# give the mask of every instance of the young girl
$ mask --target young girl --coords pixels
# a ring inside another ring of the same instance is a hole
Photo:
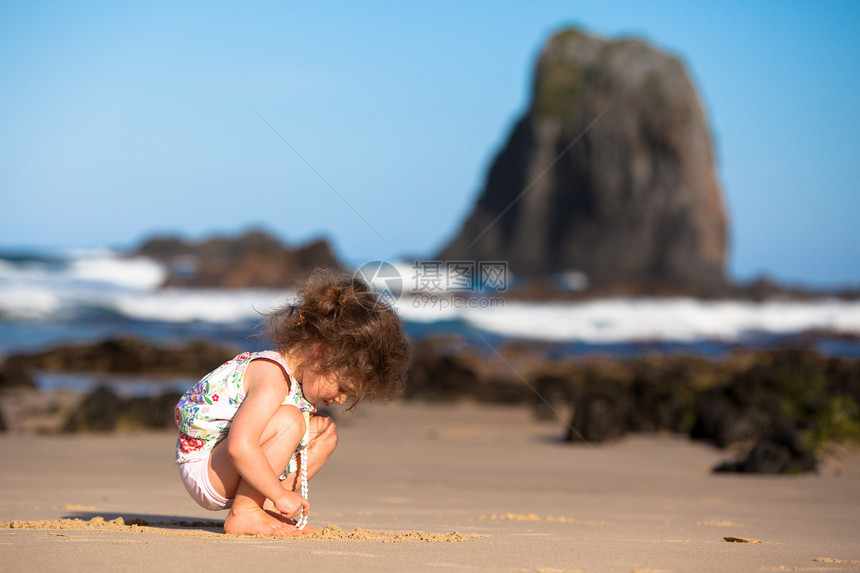
[[[195,502],[210,510],[230,509],[224,524],[226,532],[250,534],[300,535],[309,511],[306,482],[318,472],[336,447],[337,435],[333,420],[316,412],[316,405],[342,404],[352,397],[351,409],[364,398],[392,399],[402,392],[409,360],[410,347],[399,318],[382,297],[360,280],[326,272],[316,272],[300,292],[298,301],[275,312],[269,318],[269,336],[277,345],[277,350],[241,354],[207,375],[182,397],[176,408],[176,422],[179,427],[176,456],[182,481]]]

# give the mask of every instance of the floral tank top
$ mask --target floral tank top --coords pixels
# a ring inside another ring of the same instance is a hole
[[[303,395],[299,385],[292,376],[283,357],[275,351],[246,352],[225,363],[204,377],[182,396],[175,409],[175,421],[179,429],[179,435],[176,447],[176,463],[207,459],[214,447],[228,435],[232,420],[245,397],[243,381],[245,371],[249,363],[256,359],[267,359],[275,362],[283,368],[290,382],[290,390],[282,404],[296,406],[304,413],[306,431],[297,450],[306,447],[309,439],[309,416],[317,410]],[[295,452],[289,466],[283,474],[295,471]]]

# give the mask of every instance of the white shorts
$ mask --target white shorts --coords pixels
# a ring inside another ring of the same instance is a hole
[[[233,503],[233,499],[224,498],[213,488],[208,475],[208,459],[202,459],[178,464],[181,479],[190,496],[203,508],[215,511],[229,509]]]

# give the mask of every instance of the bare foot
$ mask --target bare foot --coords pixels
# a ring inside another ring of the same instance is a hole
[[[224,526],[225,532],[255,535],[288,536],[298,536],[304,533],[296,528],[294,524],[290,525],[281,520],[276,518],[259,506],[238,508],[234,506],[226,516]]]

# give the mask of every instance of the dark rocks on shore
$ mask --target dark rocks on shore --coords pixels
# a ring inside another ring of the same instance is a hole
[[[35,388],[35,383],[29,370],[25,356],[16,355],[0,363],[0,390],[7,388]]]
[[[154,237],[143,243],[132,255],[148,257],[165,264],[169,272],[164,286],[241,288],[246,287],[281,288],[293,286],[303,281],[317,268],[343,268],[326,240],[317,240],[296,248],[287,246],[263,231],[250,231],[236,238],[213,237],[197,242],[191,242],[175,237]]]
[[[195,381],[238,353],[233,347],[196,340],[172,344],[153,343],[133,338],[116,338],[88,344],[59,345],[43,352],[12,355],[0,367],[0,392],[18,388],[35,389],[34,376],[37,371],[54,372],[76,372],[97,375],[101,381],[111,374],[160,377],[186,376]],[[66,418],[60,427],[64,432],[109,431],[120,429],[161,429],[173,426],[173,409],[181,395],[172,391],[153,397],[120,398],[106,387],[100,386],[87,395]]]
[[[629,420],[636,407],[630,394],[623,391],[620,384],[616,381],[607,381],[607,383],[588,387],[574,396],[572,404],[572,414],[566,437],[567,441],[575,442],[580,440],[597,443],[613,440],[621,437],[628,432]]]
[[[814,450],[830,437],[847,436],[860,437],[860,362],[843,359],[825,358],[811,351],[797,350],[761,353],[755,363],[740,371],[733,373],[726,384],[704,390],[697,395],[695,411],[696,421],[691,431],[692,438],[711,440],[721,448],[732,444],[766,439],[782,443],[789,443],[784,434],[793,430],[800,434],[807,449]]]
[[[63,427],[63,432],[108,432],[117,430],[160,429],[172,428],[174,424],[174,409],[181,396],[178,392],[168,392],[155,397],[120,398],[107,388],[99,387],[88,394],[81,402],[79,406],[67,419]]]
[[[92,431],[110,431],[115,430],[119,414],[120,399],[106,387],[98,387],[84,398],[79,407],[68,419],[63,430],[69,432]]]
[[[431,337],[417,341],[405,396],[406,400],[445,401],[469,400],[500,404],[531,404],[538,418],[555,418],[566,422],[565,439],[574,443],[600,443],[617,439],[631,432],[674,432],[710,442],[719,447],[742,448],[741,457],[715,468],[724,471],[792,473],[815,470],[819,453],[829,441],[860,441],[860,360],[829,358],[804,349],[739,352],[718,361],[687,355],[658,355],[629,359],[548,357],[548,348],[540,344],[512,343],[496,349],[478,349],[459,337]],[[10,357],[1,371],[7,381],[10,363],[16,380],[30,379],[34,370],[185,376],[197,379],[237,353],[236,349],[195,341],[169,346],[131,339],[112,339],[88,345],[64,345],[45,352]],[[172,427],[172,413],[179,396],[174,392],[151,398],[120,398],[105,388],[97,388],[68,415],[62,428],[68,432]]]
[[[408,400],[439,401],[454,401],[467,398],[485,403],[508,404],[528,403],[534,395],[527,386],[504,370],[497,367],[492,358],[467,344],[457,337],[430,337],[415,344],[409,375],[404,396]]]
[[[739,472],[744,473],[791,474],[815,471],[818,463],[814,454],[802,441],[796,429],[785,426],[780,426],[755,443],[751,450],[737,460],[725,462],[714,468],[714,472]]]
[[[492,366],[493,358],[475,349],[436,340],[417,345],[406,398],[444,400],[473,399],[478,401],[532,403],[539,418],[563,417],[567,423],[566,440],[573,442],[603,443],[633,432],[675,432],[710,442],[721,448],[748,445],[742,460],[719,466],[719,471],[769,472],[785,473],[815,470],[818,453],[828,441],[860,440],[860,361],[825,357],[808,350],[791,349],[740,353],[719,362],[691,356],[662,356],[622,360],[590,359],[549,361],[529,351],[507,351],[506,364]],[[499,394],[488,397],[490,387]]]
[[[816,453],[829,441],[859,440],[860,433],[860,361],[827,358],[805,349],[749,353],[736,363],[703,363],[687,376],[673,376],[672,372],[684,359],[668,359],[659,373],[634,361],[627,362],[633,381],[628,385],[598,383],[600,392],[587,388],[578,393],[570,423],[577,433],[572,432],[568,439],[598,442],[620,436],[627,432],[666,431],[686,433],[695,439],[710,441],[720,448],[750,444],[740,460],[719,465],[715,470],[763,473],[794,473],[812,471],[817,467]],[[602,416],[600,424],[592,427],[595,408]],[[705,384],[696,381],[694,375],[711,379]],[[650,375],[650,380],[642,379],[643,372]]]
[[[114,338],[93,343],[58,345],[45,351],[29,354],[16,354],[9,357],[0,368],[0,388],[18,386],[35,387],[32,377],[35,371],[137,374],[163,376],[183,375],[198,378],[210,371],[216,366],[236,355],[238,350],[230,346],[214,344],[199,339],[173,344],[157,344],[134,338]]]

